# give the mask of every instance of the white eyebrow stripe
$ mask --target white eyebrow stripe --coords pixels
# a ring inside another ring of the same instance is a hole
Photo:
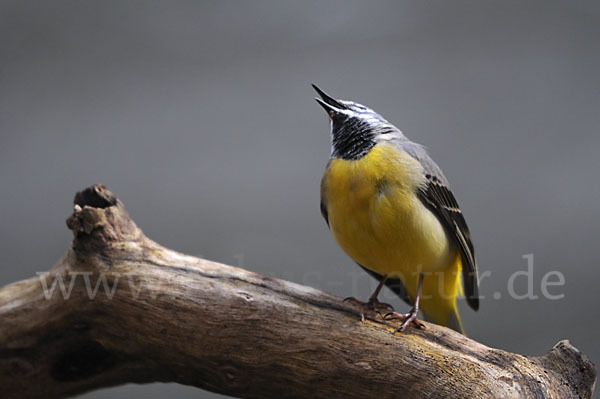
[[[347,108],[343,109],[339,109],[338,112],[347,116],[363,120],[367,123],[372,124],[385,123],[383,124],[389,125],[389,122],[380,115],[370,108],[360,104],[350,101],[340,100],[336,100]]]
[[[380,119],[376,117],[372,111],[367,110],[364,112],[357,112],[353,110],[349,109],[344,109],[346,110],[340,110],[339,112],[344,114],[350,117],[356,117],[367,121],[374,122],[380,121]]]

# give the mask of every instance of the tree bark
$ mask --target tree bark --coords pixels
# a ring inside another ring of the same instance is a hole
[[[281,397],[418,398],[591,398],[597,372],[591,361],[566,341],[560,341],[546,356],[530,357],[490,348],[446,328],[427,323],[427,329],[395,333],[396,324],[372,317],[361,323],[356,308],[337,297],[315,289],[171,251],[148,239],[130,218],[120,201],[101,184],[76,194],[74,212],[66,222],[75,235],[72,246],[48,273],[0,289],[0,398],[63,398],[94,389],[128,383],[175,382],[237,397],[252,398]]]

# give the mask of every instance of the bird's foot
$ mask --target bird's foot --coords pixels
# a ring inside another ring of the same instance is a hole
[[[344,302],[349,302],[360,308],[360,313],[361,321],[365,321],[365,314],[371,311],[384,318],[383,312],[388,312],[387,314],[393,313],[393,307],[389,304],[378,301],[376,298],[370,298],[368,302],[364,302],[360,301],[353,297],[348,297],[344,299]]]
[[[418,328],[423,329],[427,327],[417,319],[418,309],[414,308],[409,311],[409,312],[405,314],[401,314],[394,312],[387,313],[384,317],[384,320],[391,320],[398,319],[403,320],[402,324],[397,330],[397,332],[401,332],[405,330],[408,325],[413,324]]]

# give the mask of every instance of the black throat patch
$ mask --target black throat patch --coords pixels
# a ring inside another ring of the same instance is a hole
[[[337,158],[348,160],[356,160],[361,158],[369,152],[369,150],[375,146],[375,133],[369,125],[359,120],[352,118],[335,118],[332,122],[332,155]]]

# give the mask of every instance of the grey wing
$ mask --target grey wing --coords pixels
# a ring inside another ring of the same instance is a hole
[[[427,184],[419,190],[418,195],[421,201],[435,214],[454,240],[460,249],[463,265],[462,272],[466,298],[469,305],[475,310],[479,309],[478,280],[477,266],[469,229],[461,210],[450,188],[447,180],[437,165],[428,155],[423,147],[410,141],[401,144],[403,149],[423,166]]]

